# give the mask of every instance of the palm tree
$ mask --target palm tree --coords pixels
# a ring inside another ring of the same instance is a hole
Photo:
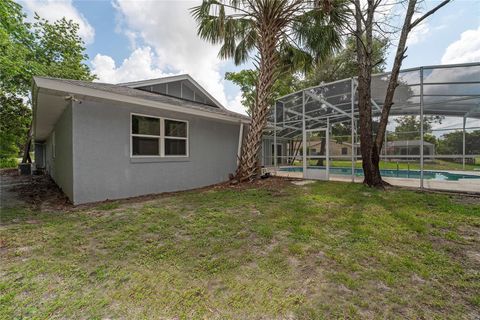
[[[255,102],[251,117],[251,122],[236,174],[237,181],[253,180],[257,175],[258,171],[257,160],[263,132],[266,125],[269,108],[272,104],[272,87],[279,74],[288,70],[284,60],[288,60],[288,67],[307,68],[311,63],[328,55],[341,44],[340,32],[344,22],[346,13],[344,6],[345,0],[203,0],[202,4],[192,9],[192,13],[198,24],[198,36],[212,43],[221,45],[219,56],[224,59],[233,58],[236,64],[240,64],[249,59],[251,54],[254,54],[255,65],[258,71]]]

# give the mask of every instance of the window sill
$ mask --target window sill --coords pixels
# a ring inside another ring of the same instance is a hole
[[[188,157],[131,157],[130,159],[130,163],[159,163],[178,162],[190,162],[190,158]]]

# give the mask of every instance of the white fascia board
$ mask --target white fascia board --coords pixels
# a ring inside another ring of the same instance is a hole
[[[154,79],[144,80],[132,82],[124,83],[117,84],[125,86],[132,88],[136,88],[144,86],[175,82],[177,81],[186,80],[190,81],[194,86],[215,103],[216,106],[224,110],[228,110],[217,100],[207,91],[195,80],[188,74],[183,74],[179,75]]]
[[[108,92],[101,90],[83,87],[68,83],[65,83],[51,79],[34,77],[34,80],[37,87],[51,90],[62,91],[71,94],[75,94],[95,97],[110,100],[157,108],[169,111],[177,112],[200,116],[215,119],[238,123],[245,123],[247,124],[251,121],[226,115],[179,106],[174,106],[160,102],[148,100],[140,98]]]

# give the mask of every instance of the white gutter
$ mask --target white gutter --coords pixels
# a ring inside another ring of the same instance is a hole
[[[176,105],[174,106],[161,102],[148,100],[141,98],[124,95],[91,88],[84,87],[68,83],[64,83],[56,80],[36,77],[34,79],[37,88],[66,92],[72,94],[90,96],[110,100],[128,103],[156,108],[169,111],[185,113],[204,117],[238,123],[249,123],[250,121],[246,119],[243,119],[227,115],[190,108]]]

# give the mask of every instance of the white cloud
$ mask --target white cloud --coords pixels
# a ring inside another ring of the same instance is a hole
[[[36,12],[41,17],[50,21],[60,20],[64,17],[70,19],[79,24],[79,35],[87,45],[93,43],[95,35],[95,31],[84,16],[75,8],[71,0],[24,0],[22,3],[29,13],[29,17],[33,17],[33,13]]]
[[[206,42],[196,35],[197,25],[190,13],[190,8],[200,3],[196,1],[143,1],[115,0],[113,6],[119,13],[119,28],[129,37],[131,45],[139,46],[143,45],[142,54],[145,55],[145,48],[152,48],[148,55],[150,60],[134,71],[133,61],[138,61],[140,54],[137,48],[132,54],[122,65],[117,68],[104,56],[95,57],[97,65],[94,69],[104,81],[118,82],[130,77],[149,78],[153,74],[172,73],[188,73],[201,84],[204,88],[229,109],[239,111],[237,96],[229,100],[225,92],[223,74],[220,69],[226,63],[218,58],[219,47]],[[137,51],[138,57],[133,57]]]
[[[154,67],[153,60],[154,56],[150,47],[136,48],[131,54],[129,58],[125,59],[121,65],[117,67],[114,60],[110,56],[97,54],[92,61],[92,72],[96,74],[99,82],[119,83],[146,79],[157,78],[172,75],[163,72],[161,69]]]
[[[426,40],[429,35],[431,32],[430,27],[427,21],[428,20],[423,20],[421,23],[414,28],[412,30],[409,34],[407,41],[407,45],[410,46],[417,44]],[[414,14],[412,21],[414,21],[422,15],[423,14]]]
[[[137,37],[138,37],[136,33],[129,30],[125,30],[124,33],[126,37],[127,37],[130,44],[130,48],[133,50],[134,50],[138,47],[137,44]]]
[[[247,114],[246,110],[241,101],[242,99],[242,95],[240,91],[233,99],[229,99],[229,110],[246,115],[248,115]]]
[[[443,55],[441,60],[442,64],[462,63],[475,62],[480,61],[480,26],[476,29],[472,29],[464,31],[461,35],[459,40],[457,40],[449,45],[445,51]]]

